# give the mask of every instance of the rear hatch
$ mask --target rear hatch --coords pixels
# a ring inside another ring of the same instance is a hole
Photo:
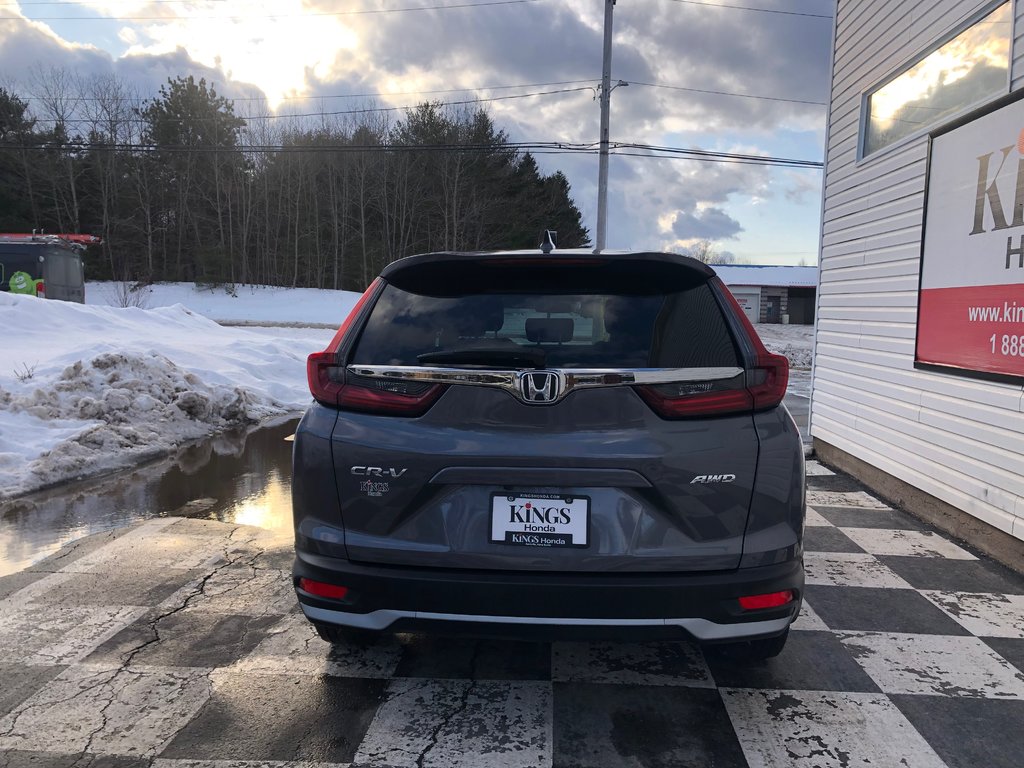
[[[712,270],[685,257],[657,254],[612,257],[436,254],[397,261],[371,287],[327,351],[310,357],[310,384],[318,401],[337,409],[332,448],[347,554],[355,562],[434,567],[509,570],[683,572],[738,568],[760,449],[753,412],[778,406],[786,387],[786,359],[768,355]]]

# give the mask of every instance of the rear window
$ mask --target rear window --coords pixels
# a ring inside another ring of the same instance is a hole
[[[79,258],[73,254],[57,251],[50,254],[48,258],[49,264],[49,278],[54,284],[67,287],[76,287],[81,281],[81,271]]]
[[[651,293],[648,285],[642,295],[617,292],[472,292],[461,295],[431,295],[389,283],[376,303],[356,345],[351,362],[364,365],[404,365],[443,364],[423,361],[420,357],[464,350],[485,350],[502,355],[507,350],[510,356],[519,351],[543,355],[544,367],[573,368],[673,368],[738,366],[738,355],[721,310],[709,286],[703,282],[666,293]]]

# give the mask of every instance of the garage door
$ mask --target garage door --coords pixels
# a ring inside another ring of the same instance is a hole
[[[760,321],[760,288],[738,287],[730,287],[728,287],[752,324]]]

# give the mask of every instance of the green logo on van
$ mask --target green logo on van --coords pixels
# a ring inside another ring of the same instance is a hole
[[[9,283],[11,293],[32,295],[36,295],[36,281],[26,272],[20,271],[12,274]]]

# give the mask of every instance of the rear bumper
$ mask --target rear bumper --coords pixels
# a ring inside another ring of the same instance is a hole
[[[366,565],[299,551],[293,570],[297,595],[304,614],[315,623],[381,631],[469,632],[502,636],[687,636],[703,642],[711,642],[770,637],[783,633],[798,613],[805,580],[801,561],[762,567],[700,574],[496,572]],[[794,590],[797,600],[778,608],[746,612],[739,607],[738,597],[787,590]],[[308,593],[298,587],[300,577],[348,587],[346,600],[325,599]]]

